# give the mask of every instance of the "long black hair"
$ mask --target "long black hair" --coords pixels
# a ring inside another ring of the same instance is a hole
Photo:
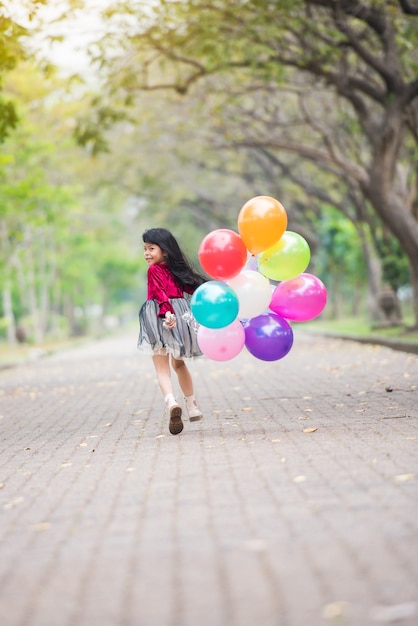
[[[152,228],[145,231],[142,236],[143,242],[145,243],[158,245],[165,256],[165,260],[171,272],[181,287],[188,286],[196,288],[208,280],[208,279],[194,269],[190,261],[180,247],[176,239],[169,230],[162,228]]]

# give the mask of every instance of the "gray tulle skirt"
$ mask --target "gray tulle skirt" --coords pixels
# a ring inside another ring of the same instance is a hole
[[[175,359],[191,358],[203,355],[197,343],[197,326],[192,317],[189,302],[184,298],[172,298],[170,302],[175,313],[177,323],[175,329],[167,329],[163,327],[164,318],[158,317],[159,305],[155,300],[147,300],[142,306],[139,312],[139,320],[140,328],[137,347],[143,352],[152,355],[161,355],[172,354]]]

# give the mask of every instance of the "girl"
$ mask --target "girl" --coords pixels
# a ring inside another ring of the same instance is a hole
[[[170,363],[176,374],[185,399],[186,407],[190,421],[202,420],[203,416],[197,405],[194,395],[192,378],[184,358],[198,356],[202,354],[198,346],[195,332],[185,320],[191,317],[189,303],[183,293],[192,294],[196,288],[208,280],[194,270],[171,232],[163,228],[153,228],[143,232],[144,256],[148,266],[147,276],[148,286],[147,300],[142,306],[139,313],[140,329],[138,343],[138,349],[151,354],[154,364],[159,385],[165,400],[165,405],[169,418],[169,430],[174,436],[183,430],[182,409],[175,399],[171,378]]]

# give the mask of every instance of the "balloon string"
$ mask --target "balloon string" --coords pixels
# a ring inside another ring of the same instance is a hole
[[[187,312],[182,315],[182,318],[194,332],[198,331],[200,325],[193,316],[191,312]]]

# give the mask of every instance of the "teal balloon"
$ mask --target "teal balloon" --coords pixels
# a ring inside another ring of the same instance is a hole
[[[190,305],[193,315],[198,323],[208,328],[224,328],[233,322],[238,317],[239,305],[238,296],[232,288],[223,282],[217,281],[207,281],[196,289],[192,296]]]

